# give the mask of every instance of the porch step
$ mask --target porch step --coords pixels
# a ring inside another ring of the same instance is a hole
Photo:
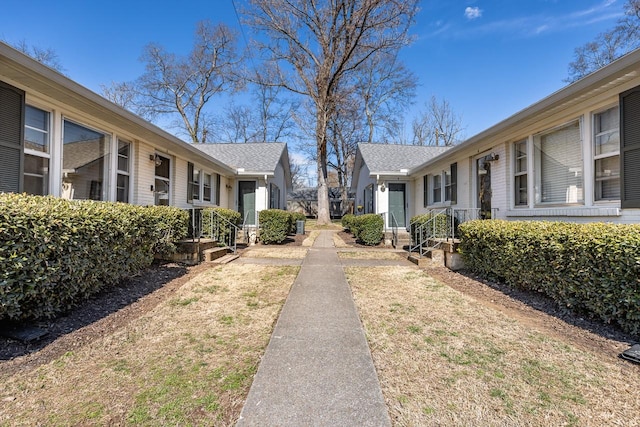
[[[238,258],[239,258],[239,255],[231,253],[230,253],[223,256],[212,261],[213,263],[218,264],[226,264],[233,261]]]
[[[229,250],[228,247],[219,247],[215,248],[212,248],[202,251],[202,259],[206,262],[210,262],[223,257],[228,254]]]
[[[445,266],[445,251],[441,249],[428,249],[421,258],[419,253],[409,253],[408,260],[414,263],[420,267],[425,267],[428,265],[438,265]]]

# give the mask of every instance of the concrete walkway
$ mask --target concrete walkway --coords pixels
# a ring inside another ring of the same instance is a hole
[[[333,244],[332,231],[323,230],[309,250],[280,315],[236,426],[390,426],[390,421],[368,346],[341,263]]]

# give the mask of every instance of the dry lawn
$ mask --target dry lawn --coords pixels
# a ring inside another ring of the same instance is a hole
[[[274,324],[299,269],[291,266],[282,267],[228,264],[206,270],[180,288],[172,297],[118,331],[100,338],[83,347],[73,348],[56,360],[33,370],[9,376],[0,374],[0,425],[233,425],[238,417],[260,359],[268,342]]]
[[[309,248],[297,246],[273,246],[269,246],[263,247],[255,246],[248,249],[243,252],[242,256],[246,258],[264,258],[287,259],[304,259]]]
[[[437,282],[418,269],[409,267],[347,268],[346,270],[365,329],[393,424],[405,426],[640,426],[640,399],[637,392],[638,367],[625,362],[581,351],[489,308],[477,304],[474,299]]]
[[[387,251],[375,250],[363,251],[338,251],[338,255],[340,259],[346,259],[369,260],[399,260],[402,256],[395,252]]]

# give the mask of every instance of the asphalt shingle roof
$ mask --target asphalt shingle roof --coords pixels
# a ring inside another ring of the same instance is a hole
[[[275,170],[286,146],[286,143],[206,143],[204,144],[193,144],[193,146],[201,150],[216,159],[227,165],[236,169],[243,169],[248,172],[271,172]]]
[[[398,172],[402,169],[411,169],[424,163],[430,159],[447,151],[450,147],[421,146],[409,145],[376,144],[359,144],[358,147],[365,163],[368,167],[371,173]]]

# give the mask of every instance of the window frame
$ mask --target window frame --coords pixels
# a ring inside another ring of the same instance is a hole
[[[586,202],[585,197],[585,156],[583,115],[551,128],[546,129],[533,135],[532,136],[532,147],[534,163],[534,167],[533,176],[535,189],[534,200],[534,205],[539,207],[554,206],[584,206]],[[564,201],[556,200],[543,200],[545,188],[545,183],[543,174],[542,153],[543,138],[574,126],[577,125],[579,138],[577,144],[580,150],[579,166],[580,170],[575,172],[577,178],[576,182],[581,185],[576,187],[576,201],[567,201],[568,196],[566,196]]]
[[[116,192],[115,196],[117,202],[128,203],[130,202],[131,194],[131,172],[132,150],[132,143],[127,140],[119,138],[116,138],[116,146],[117,150],[116,155],[116,178],[115,182]],[[123,189],[124,200],[121,200],[119,196],[121,188],[119,184],[119,180],[121,176],[126,178],[126,185]],[[121,155],[120,143],[127,145],[127,155],[125,156]],[[127,168],[126,170],[120,168],[120,159],[122,158],[126,159],[125,163]]]
[[[622,194],[618,191],[617,197],[606,198],[602,197],[602,183],[606,181],[617,181],[616,187],[619,191],[621,185],[620,154],[620,140],[621,136],[620,113],[620,108],[619,104],[615,104],[600,110],[594,111],[591,116],[592,118],[592,136],[591,146],[592,150],[593,184],[593,199],[595,203],[619,202]],[[596,154],[596,146],[598,137],[618,133],[617,150],[601,154]],[[617,119],[617,128],[612,128],[605,131],[598,131],[597,126],[598,120],[598,116],[617,109],[617,111],[614,115]],[[598,162],[607,159],[612,159],[618,168],[618,174],[608,177],[598,177]]]
[[[25,103],[25,111],[24,138],[25,142],[24,149],[24,169],[23,176],[25,177],[29,176],[43,179],[43,193],[39,195],[47,195],[51,194],[51,161],[52,142],[53,114],[50,110],[33,105],[29,103]],[[46,149],[43,151],[31,149],[26,147],[27,133],[27,129],[34,131],[43,133],[46,137]],[[39,129],[28,125],[26,118],[29,109],[37,110],[46,114],[45,123],[48,125],[46,130]],[[46,159],[47,168],[47,173],[37,174],[25,171],[28,161],[27,156],[36,157],[40,159]],[[26,185],[24,185],[24,191],[26,191]]]
[[[529,137],[516,141],[512,144],[513,150],[513,197],[514,207],[519,208],[529,207],[530,201],[529,186],[528,188],[529,180],[529,139]],[[524,170],[519,170],[519,166],[522,162],[520,161],[524,159]],[[523,188],[524,190],[524,201],[520,200],[520,195]],[[524,187],[518,182],[524,177]],[[517,149],[519,145],[524,145],[524,150]],[[519,156],[518,153],[525,153]]]
[[[442,193],[443,186],[442,185],[442,174],[433,174],[431,180],[432,184],[431,193],[432,200],[432,204],[442,203],[443,196]]]

